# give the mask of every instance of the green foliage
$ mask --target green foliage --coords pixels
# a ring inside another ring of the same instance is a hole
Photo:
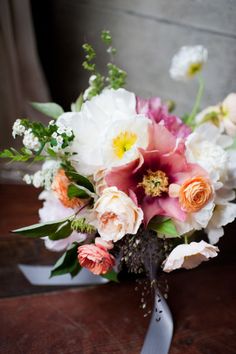
[[[108,73],[106,78],[98,71],[94,62],[96,55],[95,51],[90,44],[87,43],[83,45],[83,50],[84,48],[86,54],[85,58],[86,60],[82,63],[85,70],[89,71],[91,75],[89,81],[89,88],[85,91],[84,96],[85,99],[90,99],[95,96],[99,94],[103,89],[107,81],[109,88],[117,89],[124,86],[127,76],[126,72],[121,69],[111,62],[107,64]],[[108,47],[106,51],[110,56],[111,61],[113,61],[113,56],[116,52],[116,49],[112,47],[112,37],[109,31],[103,30],[101,33],[101,39]]]
[[[114,88],[112,89],[117,89],[124,86],[126,82],[127,73],[119,68],[115,65],[111,63],[109,63],[107,64],[108,70],[108,76],[107,80],[109,83],[109,87]]]
[[[78,232],[92,234],[96,232],[96,228],[93,226],[87,223],[85,218],[77,218],[79,219],[74,219],[71,224],[72,229],[77,231]]]
[[[57,119],[60,115],[64,113],[64,112],[63,108],[59,105],[55,103],[51,102],[46,103],[32,102],[31,103],[32,107],[39,111],[47,116]]]
[[[59,225],[58,229],[54,232],[51,233],[47,236],[53,241],[62,239],[66,238],[70,236],[73,230],[71,226],[71,220],[68,219],[68,220],[60,225]]]
[[[51,277],[56,276],[63,275],[69,273],[72,277],[76,276],[81,269],[81,267],[78,261],[77,255],[78,243],[74,242],[71,246],[58,260],[54,266],[51,272]]]
[[[94,192],[94,188],[93,184],[89,181],[89,179],[79,174],[78,174],[69,161],[64,161],[61,165],[61,166],[65,171],[66,174],[69,179],[77,184],[77,185],[82,186],[92,192]]]
[[[111,45],[112,43],[112,37],[110,33],[111,32],[107,30],[103,30],[101,33],[101,38],[104,43],[108,45]]]
[[[71,111],[74,112],[80,112],[83,102],[83,94],[81,93],[75,102],[71,104]]]
[[[160,235],[158,234],[164,235],[168,238],[175,237],[179,237],[179,235],[173,222],[171,219],[169,219],[162,217],[155,217],[153,218],[152,218],[148,225],[148,229],[150,229],[156,232],[157,232],[158,236]]]
[[[86,54],[86,56],[85,57],[88,62],[91,62],[96,56],[95,50],[93,48],[90,44],[86,43],[84,44],[83,44],[82,48],[83,48]]]
[[[112,37],[110,31],[106,30],[103,30],[101,33],[101,38],[104,43],[108,46],[107,50],[107,54],[108,53],[112,55],[116,54],[116,49],[112,47]]]
[[[108,273],[101,275],[102,277],[107,279],[111,281],[118,282],[119,282],[118,279],[118,274],[113,270],[109,271]]]
[[[90,77],[89,82],[89,87],[85,92],[86,99],[90,99],[95,96],[99,94],[103,89],[104,87],[104,83],[105,79],[104,76],[97,72],[95,74]]]
[[[40,223],[32,225],[18,229],[11,231],[14,233],[22,234],[23,235],[27,237],[37,238],[40,237],[48,236],[48,234],[53,233],[57,230],[59,226],[63,224],[67,219],[63,219],[63,220],[51,222],[44,223]]]
[[[21,148],[20,151],[15,150],[17,149],[11,148],[9,149],[5,149],[1,152],[0,153],[0,158],[5,158],[11,160],[11,162],[26,162],[30,160],[31,159],[34,161],[40,161],[45,159],[45,157],[43,156],[36,156],[29,150],[25,148]]]
[[[76,185],[75,184],[71,184],[68,186],[67,193],[67,194],[70,199],[74,197],[80,198],[83,199],[89,198],[89,196],[84,189],[80,188]]]

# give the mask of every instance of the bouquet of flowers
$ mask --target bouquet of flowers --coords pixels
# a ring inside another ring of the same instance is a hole
[[[173,79],[187,81],[196,76],[199,80],[199,88],[192,112],[181,118],[173,114],[173,101],[163,103],[159,97],[144,99],[124,89],[126,73],[113,63],[115,51],[109,31],[103,31],[101,37],[111,58],[107,66],[108,70],[107,77],[99,72],[94,61],[96,54],[91,44],[84,44],[85,55],[84,68],[90,73],[89,86],[71,106],[71,112],[64,112],[60,106],[54,103],[32,103],[33,107],[52,118],[46,125],[26,119],[17,119],[13,127],[13,137],[21,136],[24,147],[20,151],[5,149],[0,156],[15,161],[44,161],[41,169],[33,175],[24,175],[24,182],[43,188],[39,198],[45,202],[39,211],[40,223],[13,231],[27,237],[42,238],[47,248],[54,251],[65,251],[52,269],[51,276],[69,273],[74,276],[84,267],[93,273],[117,281],[117,273],[124,265],[130,272],[139,274],[145,272],[153,279],[152,268],[158,265],[167,273],[179,268],[191,269],[216,256],[219,250],[215,245],[224,233],[223,227],[234,220],[236,216],[235,194],[236,180],[236,93],[231,93],[222,102],[199,111],[203,89],[202,68],[207,59],[207,51],[203,46],[182,47],[172,60],[170,74]],[[197,233],[197,243],[195,237],[198,230],[202,230],[207,234]]]

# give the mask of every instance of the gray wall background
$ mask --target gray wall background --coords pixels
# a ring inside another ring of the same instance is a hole
[[[107,58],[103,47],[99,39],[99,34],[102,29],[109,29],[112,33],[114,45],[118,50],[115,62],[128,72],[127,88],[144,97],[158,95],[165,99],[173,99],[178,103],[177,112],[183,113],[191,109],[198,85],[195,80],[187,84],[176,82],[170,79],[168,70],[170,66],[171,58],[182,45],[192,45],[201,44],[207,47],[209,52],[209,60],[204,69],[204,76],[207,83],[202,106],[216,103],[225,97],[228,93],[236,90],[236,0],[94,0],[53,0],[53,25],[56,36],[54,44],[58,75],[54,75],[56,98],[64,105],[76,98],[80,90],[86,89],[88,75],[80,68],[83,60],[82,43],[87,41],[94,45],[98,53],[97,63],[99,67],[104,69]]]

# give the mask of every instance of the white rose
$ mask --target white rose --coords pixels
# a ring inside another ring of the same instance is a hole
[[[197,267],[201,262],[206,261],[210,258],[216,257],[219,250],[218,247],[212,245],[205,242],[204,240],[200,242],[192,242],[189,244],[182,244],[175,247],[164,262],[163,270],[166,272],[170,272],[176,269],[183,268],[187,269],[191,269]]]
[[[136,234],[141,223],[143,219],[143,212],[124,192],[120,191],[115,187],[105,188],[101,196],[97,201],[94,206],[94,210],[96,215],[97,222],[96,226],[100,235],[103,240],[116,242],[122,238],[127,234]]]

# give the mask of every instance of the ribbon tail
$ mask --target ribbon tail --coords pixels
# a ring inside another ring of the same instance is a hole
[[[82,286],[89,285],[93,285],[104,284],[110,281],[109,280],[97,275],[92,274],[88,269],[82,268],[80,272],[73,278],[68,274],[58,276],[50,278],[50,274],[53,267],[51,266],[36,266],[20,264],[18,266],[21,271],[27,279],[32,285],[46,285],[53,286],[76,285]]]
[[[155,297],[154,308],[149,326],[142,349],[140,354],[168,354],[173,334],[173,321],[171,313],[166,301],[158,289],[155,292]]]

